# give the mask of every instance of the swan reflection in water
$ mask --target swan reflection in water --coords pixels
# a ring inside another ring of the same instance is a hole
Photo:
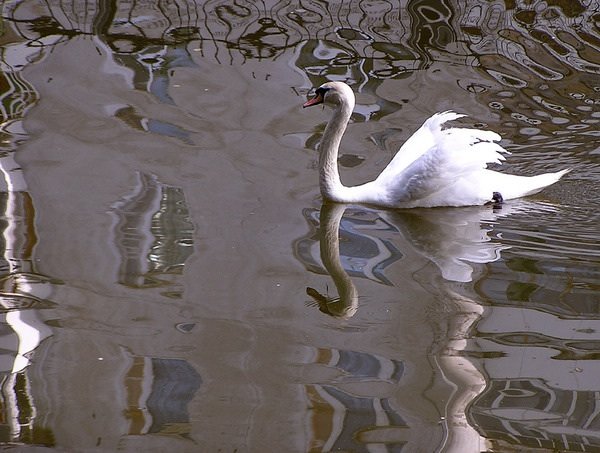
[[[321,294],[313,288],[307,286],[306,293],[314,299],[320,311],[332,316],[347,318],[351,317],[356,313],[358,306],[358,292],[354,284],[342,265],[339,252],[339,228],[341,219],[346,209],[346,205],[340,204],[323,204],[320,213],[320,222],[321,228],[319,244],[322,263],[333,280],[338,292],[339,297],[330,297]]]
[[[324,203],[321,208],[318,221],[320,227],[318,236],[321,267],[306,238],[296,243],[297,255],[309,268],[322,273],[324,269],[332,278],[338,293],[336,298],[309,287],[305,290],[322,312],[335,317],[350,318],[356,313],[359,303],[359,293],[350,276],[368,278],[383,284],[396,286],[386,274],[386,268],[398,260],[409,274],[407,278],[413,278],[416,260],[421,268],[430,263],[435,263],[444,280],[452,282],[469,282],[473,280],[473,263],[483,264],[498,260],[502,251],[508,247],[492,236],[494,226],[499,218],[525,211],[554,209],[550,205],[520,200],[499,206],[494,205],[460,208],[419,209],[388,211],[361,206]],[[314,217],[310,220],[316,225],[316,210],[306,210],[305,215]],[[342,238],[342,251],[340,255],[340,234]],[[347,209],[350,215],[343,216]]]

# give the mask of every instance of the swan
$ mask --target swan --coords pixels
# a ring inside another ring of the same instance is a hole
[[[406,141],[391,161],[375,180],[358,186],[348,187],[341,183],[337,162],[339,146],[355,104],[355,97],[350,87],[341,81],[326,82],[316,89],[314,97],[302,105],[306,107],[323,104],[333,107],[333,114],[325,129],[319,148],[320,190],[324,199],[340,203],[361,203],[390,208],[403,208],[480,205],[532,195],[557,181],[571,169],[529,177],[501,173],[487,169],[487,163],[501,163],[509,152],[496,143],[502,138],[495,132],[468,128],[441,128],[444,123],[466,116],[450,111],[434,114]]]

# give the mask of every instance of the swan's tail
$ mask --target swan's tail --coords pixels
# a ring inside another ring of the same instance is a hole
[[[504,199],[511,199],[518,198],[535,194],[541,191],[545,188],[555,183],[562,178],[565,174],[569,173],[572,169],[565,169],[557,172],[547,173],[534,176],[519,176],[502,173],[495,173],[501,181],[497,181],[499,190]]]
[[[551,173],[547,173],[530,177],[529,176],[527,184],[522,189],[528,189],[527,193],[523,194],[519,196],[525,196],[534,194],[539,192],[543,189],[555,183],[563,177],[563,176],[571,171],[571,169],[565,169],[560,171]]]

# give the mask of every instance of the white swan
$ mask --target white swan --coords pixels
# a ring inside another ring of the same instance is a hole
[[[327,82],[318,88],[314,97],[302,106],[307,107],[323,103],[333,107],[334,113],[327,125],[320,144],[320,189],[324,199],[344,203],[362,203],[394,208],[480,205],[493,201],[499,202],[534,194],[559,180],[569,169],[528,177],[500,173],[487,169],[487,163],[501,163],[508,152],[495,142],[500,140],[500,136],[494,132],[467,128],[440,128],[445,122],[465,116],[450,111],[434,114],[407,140],[389,164],[375,180],[358,186],[346,187],[341,183],[337,163],[338,149],[355,104],[355,97],[349,86],[342,82]]]

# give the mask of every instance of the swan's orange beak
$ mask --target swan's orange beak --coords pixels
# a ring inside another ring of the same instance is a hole
[[[322,93],[317,93],[314,97],[303,104],[303,108],[309,107],[311,106],[320,104],[324,101]]]

